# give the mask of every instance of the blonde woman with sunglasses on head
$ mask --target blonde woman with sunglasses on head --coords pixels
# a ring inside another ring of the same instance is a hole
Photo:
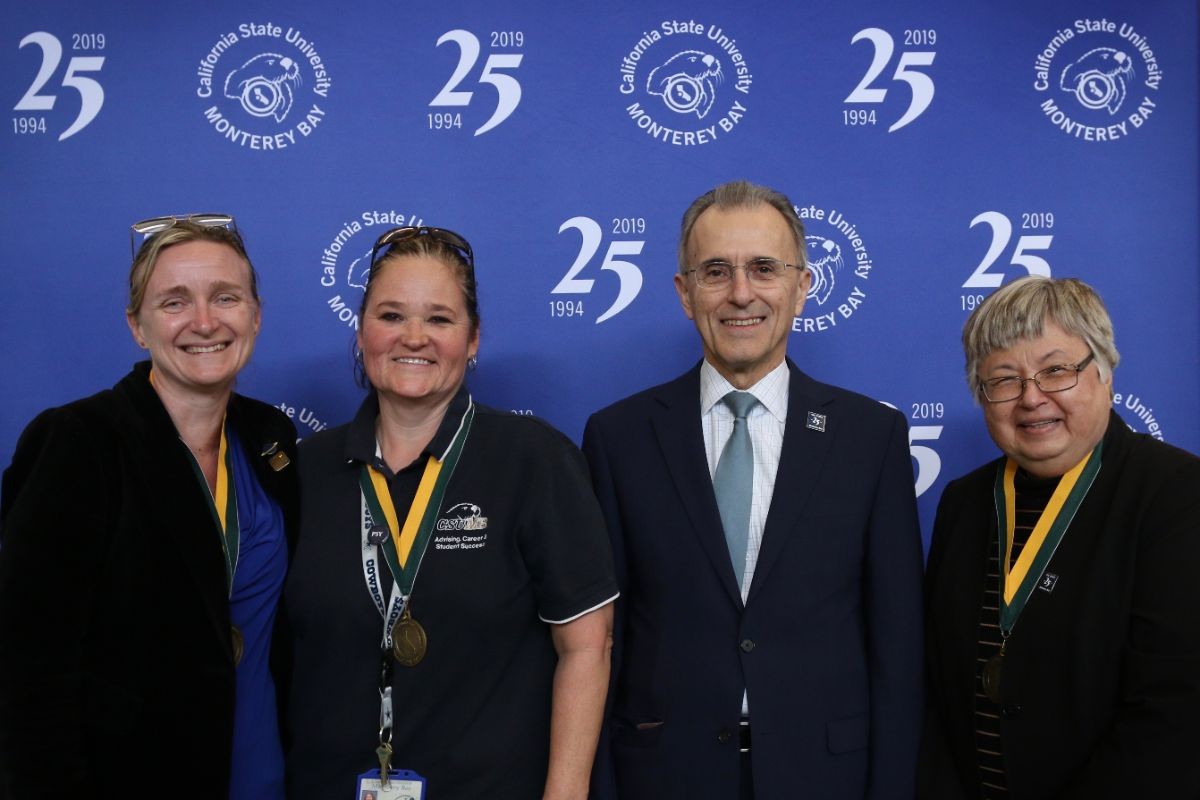
[[[279,410],[233,393],[235,378],[250,358],[262,318],[256,276],[232,216],[206,214],[150,219],[132,226],[131,247],[144,237],[132,260],[127,323],[135,341],[150,355],[111,389],[41,414],[25,430],[3,479],[0,535],[0,796],[42,797],[49,785],[94,796],[139,796],[168,788],[188,797],[282,798],[282,763],[272,674],[268,666],[276,606],[283,584],[297,506],[294,427]]]

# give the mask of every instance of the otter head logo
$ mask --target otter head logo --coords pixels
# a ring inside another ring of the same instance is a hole
[[[347,281],[349,286],[361,289],[365,291],[370,275],[372,249],[368,249],[362,256],[353,260],[349,265],[347,269]]]
[[[834,288],[836,275],[844,266],[840,247],[835,241],[814,235],[806,235],[806,248],[808,264],[813,281],[806,296],[822,306],[828,299]]]
[[[465,519],[478,518],[482,516],[482,510],[478,505],[471,503],[459,503],[446,512],[446,516],[452,518]]]
[[[1107,109],[1110,115],[1116,115],[1126,97],[1126,84],[1135,77],[1131,61],[1126,53],[1106,47],[1090,50],[1063,70],[1060,80],[1060,89],[1074,95],[1081,105],[1090,110]]]
[[[250,115],[261,118],[270,117],[281,123],[292,107],[294,90],[301,82],[299,67],[292,58],[273,53],[262,53],[250,59],[227,76],[224,88],[224,96],[239,100],[243,109]]]
[[[695,113],[701,120],[709,113],[715,101],[715,84],[724,80],[720,63],[714,56],[695,50],[686,50],[676,54],[650,72],[647,78],[647,93],[661,97],[669,109],[680,114]]]

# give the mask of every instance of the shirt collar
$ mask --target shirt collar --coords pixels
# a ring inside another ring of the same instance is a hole
[[[379,413],[378,397],[375,391],[370,391],[348,427],[345,454],[346,461],[365,463],[375,467],[390,477],[391,472],[377,455],[376,423]],[[463,418],[471,404],[471,397],[464,384],[460,386],[448,407],[434,436],[422,451],[420,459],[432,455],[440,459],[444,457],[462,423]]]
[[[786,359],[765,376],[746,390],[755,396],[763,407],[780,422],[786,422],[789,384],[790,377]],[[700,371],[700,399],[702,415],[707,415],[726,394],[737,389],[705,358]]]

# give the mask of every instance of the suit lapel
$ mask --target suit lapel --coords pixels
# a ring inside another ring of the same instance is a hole
[[[821,531],[800,530],[799,520],[811,497],[841,426],[848,421],[839,419],[832,396],[818,384],[798,370],[789,359],[788,363],[790,376],[787,420],[774,489],[747,603],[751,603],[764,584],[783,550],[796,539],[802,540],[821,535]],[[824,415],[824,432],[810,428],[807,424],[809,411]]]
[[[699,366],[678,379],[664,386],[657,397],[662,407],[651,420],[663,458],[691,526],[731,601],[740,606],[741,596],[733,570],[707,465],[699,407],[700,397]]]

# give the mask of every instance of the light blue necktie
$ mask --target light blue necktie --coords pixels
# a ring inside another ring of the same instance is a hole
[[[721,399],[732,412],[735,418],[733,430],[722,451],[713,480],[714,489],[726,540],[737,581],[740,589],[744,579],[748,540],[750,514],[753,488],[754,458],[753,444],[748,430],[747,415],[759,401],[751,393],[742,391],[731,391]]]

